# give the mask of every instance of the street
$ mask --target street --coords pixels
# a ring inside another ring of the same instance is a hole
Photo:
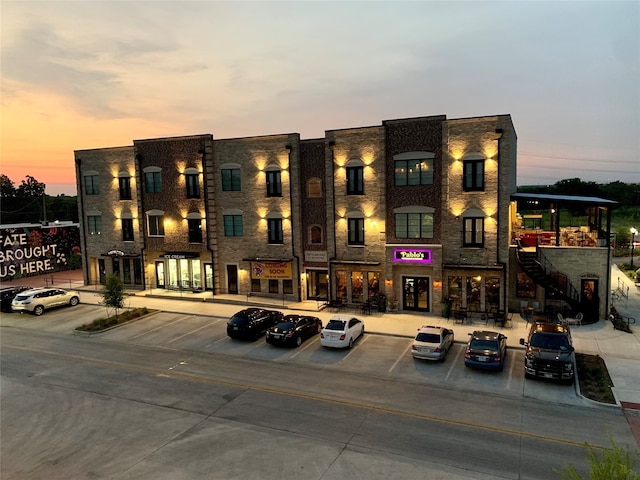
[[[41,316],[2,315],[2,438],[2,479],[68,478],[165,479],[288,479],[401,478],[417,476],[448,479],[469,478],[554,478],[553,471],[570,462],[585,468],[586,458],[582,442],[607,447],[609,434],[621,445],[634,447],[634,440],[621,410],[597,405],[577,408],[569,403],[544,401],[526,394],[521,384],[532,390],[540,385],[566,392],[566,387],[537,382],[520,382],[521,369],[508,366],[501,375],[458,368],[461,345],[457,345],[444,363],[417,362],[407,353],[408,339],[366,334],[352,350],[334,351],[320,348],[316,336],[297,349],[276,348],[263,342],[234,342],[221,333],[226,325],[223,318],[160,313],[94,337],[73,336],[69,324],[85,321],[97,307],[85,305],[53,311]],[[521,390],[506,390],[506,381]],[[512,355],[508,362],[521,362]]]

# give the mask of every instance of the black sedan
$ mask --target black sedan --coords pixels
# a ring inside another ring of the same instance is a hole
[[[322,329],[322,322],[318,317],[291,314],[284,317],[281,322],[268,330],[266,334],[266,342],[271,344],[284,345],[293,345],[297,346],[301,345],[303,341],[319,333]]]
[[[464,363],[468,367],[497,370],[503,370],[507,348],[506,339],[508,338],[501,333],[489,331],[475,331],[469,334],[470,338],[465,352]]]
[[[23,286],[9,286],[0,288],[0,293],[1,311],[3,312],[12,313],[11,304],[16,295],[29,289],[31,287]]]
[[[227,333],[229,337],[236,339],[256,339],[267,331],[271,327],[282,321],[283,315],[281,311],[270,310],[259,308],[248,308],[238,312],[231,317],[227,324]]]

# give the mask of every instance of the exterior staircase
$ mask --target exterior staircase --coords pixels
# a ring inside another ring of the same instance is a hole
[[[526,251],[520,248],[516,252],[517,258],[521,268],[536,284],[542,286],[545,290],[547,300],[565,301],[572,310],[579,311],[581,304],[579,292],[570,282],[565,275],[566,285],[559,285],[554,275],[561,272],[554,271],[550,265],[545,269],[538,259],[538,255],[536,251]]]

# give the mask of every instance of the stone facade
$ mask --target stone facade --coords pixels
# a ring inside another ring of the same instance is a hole
[[[76,172],[79,192],[87,175],[99,177],[100,193],[80,196],[80,215],[83,234],[86,280],[92,284],[121,265],[113,255],[140,259],[142,271],[141,288],[198,288],[217,294],[266,295],[294,299],[341,300],[350,303],[385,300],[401,309],[440,312],[441,303],[449,301],[460,307],[483,310],[514,309],[518,302],[513,293],[516,273],[509,255],[514,211],[511,195],[516,192],[517,137],[510,115],[452,119],[441,115],[383,121],[381,125],[326,131],[324,138],[301,140],[297,133],[214,140],[212,134],[133,141],[134,146],[76,151]],[[574,273],[577,264],[565,263],[562,256],[554,259],[580,283],[583,278],[602,278],[600,269]],[[121,200],[118,189],[119,175],[131,176],[132,199]],[[101,215],[104,228],[99,235],[90,235],[86,224],[90,214]],[[132,217],[135,232],[133,240],[123,241],[121,219]],[[161,176],[162,192],[149,191],[146,183],[156,173]],[[164,232],[150,231],[150,216],[162,215]],[[186,181],[197,176],[199,196],[188,196]],[[199,219],[202,237],[197,242],[191,237]]]

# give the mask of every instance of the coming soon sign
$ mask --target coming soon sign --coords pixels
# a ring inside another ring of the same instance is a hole
[[[255,262],[251,262],[251,279],[292,279],[292,273],[291,262]]]

